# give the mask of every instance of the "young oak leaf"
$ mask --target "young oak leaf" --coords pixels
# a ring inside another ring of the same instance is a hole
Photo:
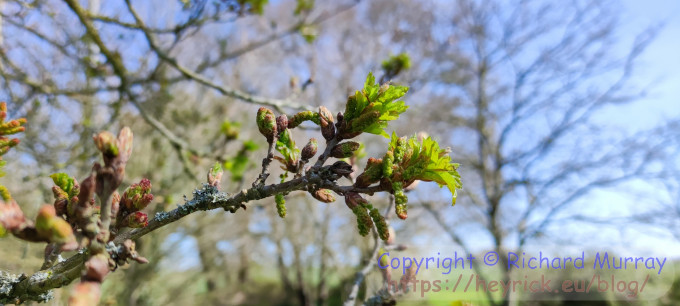
[[[394,187],[393,193],[402,190],[395,190],[407,187],[416,180],[436,182],[441,187],[446,186],[452,194],[452,205],[455,205],[457,197],[457,189],[462,189],[462,184],[460,176],[457,170],[459,164],[451,162],[450,151],[447,149],[441,149],[438,143],[430,137],[419,140],[415,135],[409,138],[403,137],[399,137],[393,132],[389,145],[388,150],[383,158],[380,171],[373,171],[380,174],[384,180],[391,182],[392,186],[402,186],[399,188]],[[358,182],[365,176],[363,172],[356,181]],[[370,169],[376,168],[378,166],[369,167],[367,164],[366,172]],[[369,182],[375,182],[375,173],[372,178]]]
[[[407,93],[409,87],[386,84],[380,85],[375,82],[375,78],[372,73],[369,73],[362,91],[357,90],[354,95],[349,97],[346,106],[344,117],[345,123],[341,132],[349,137],[358,135],[358,133],[364,132],[383,136],[389,139],[389,135],[385,131],[389,121],[397,120],[400,115],[409,108],[404,103],[404,101],[396,101]]]
[[[457,170],[459,163],[451,163],[450,150],[446,149],[441,149],[438,143],[430,137],[424,138],[421,142],[414,136],[406,141],[402,141],[405,145],[405,150],[403,159],[400,166],[403,170],[403,179],[406,183],[414,180],[429,181],[435,182],[441,187],[446,186],[452,194],[452,205],[455,205],[457,197],[457,189],[462,189],[462,184],[460,176]],[[397,149],[398,139],[395,133],[393,134],[390,148],[394,143],[394,149]]]
[[[79,191],[79,187],[76,180],[65,173],[55,173],[50,175],[55,185],[65,192],[70,198],[77,195]]]
[[[275,158],[283,164],[282,169],[289,171],[294,171],[297,166],[298,162],[300,158],[300,150],[295,145],[295,143],[290,134],[290,130],[286,128],[279,135],[276,141],[275,149],[283,156],[282,158],[277,156]]]

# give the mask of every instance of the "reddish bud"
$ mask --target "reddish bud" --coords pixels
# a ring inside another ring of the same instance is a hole
[[[150,194],[151,184],[148,179],[144,178],[139,183],[133,184],[125,190],[121,199],[121,205],[128,211],[138,211],[143,209],[153,200],[153,196],[154,195]]]
[[[301,159],[304,160],[308,160],[314,156],[317,152],[318,148],[318,144],[315,138],[311,138],[305,147],[302,149],[301,154]]]
[[[335,197],[330,190],[321,188],[322,189],[318,189],[311,193],[314,198],[322,202],[326,203],[330,203],[335,201],[336,199]]]
[[[125,226],[132,228],[139,228],[146,227],[148,224],[148,217],[145,213],[137,211],[129,214],[126,218],[126,222],[124,222]]]

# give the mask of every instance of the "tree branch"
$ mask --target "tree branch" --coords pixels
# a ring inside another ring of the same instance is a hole
[[[246,208],[245,203],[270,197],[276,194],[297,191],[305,191],[318,187],[330,189],[341,195],[347,192],[374,192],[382,190],[380,186],[365,188],[356,188],[352,186],[338,186],[333,179],[322,172],[310,172],[304,176],[283,183],[254,187],[232,195],[224,192],[220,192],[214,187],[206,184],[193,192],[193,198],[172,211],[157,213],[147,226],[118,234],[112,242],[117,245],[128,239],[136,239],[178,220],[194,212],[211,210],[221,208],[232,213],[241,208]],[[23,277],[10,281],[0,277],[0,287],[9,289],[0,292],[0,303],[13,303],[17,301],[45,301],[49,290],[64,286],[80,276],[82,266],[87,257],[87,251],[83,251],[55,265],[51,268],[37,272],[29,277]]]

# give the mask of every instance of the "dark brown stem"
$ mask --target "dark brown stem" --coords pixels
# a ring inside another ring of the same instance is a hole
[[[259,187],[264,186],[266,180],[270,175],[268,171],[270,165],[274,157],[274,149],[277,138],[275,136],[268,144],[268,149],[266,157],[262,160],[262,170],[260,174],[257,179],[253,182],[252,187]]]

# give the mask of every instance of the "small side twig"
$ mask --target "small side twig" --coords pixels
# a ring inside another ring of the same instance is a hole
[[[359,290],[361,284],[374,266],[376,262],[375,257],[376,259],[383,241],[379,239],[377,232],[376,233],[374,229],[373,233],[375,244],[370,256],[365,264],[362,268],[357,274],[348,298],[344,301],[344,306],[355,306]]]
[[[253,182],[252,187],[258,187],[264,186],[266,180],[270,174],[268,170],[271,163],[274,157],[274,150],[276,141],[276,137],[273,140],[269,142],[268,147],[267,153],[266,157],[262,160],[262,170],[260,174],[257,179]]]

